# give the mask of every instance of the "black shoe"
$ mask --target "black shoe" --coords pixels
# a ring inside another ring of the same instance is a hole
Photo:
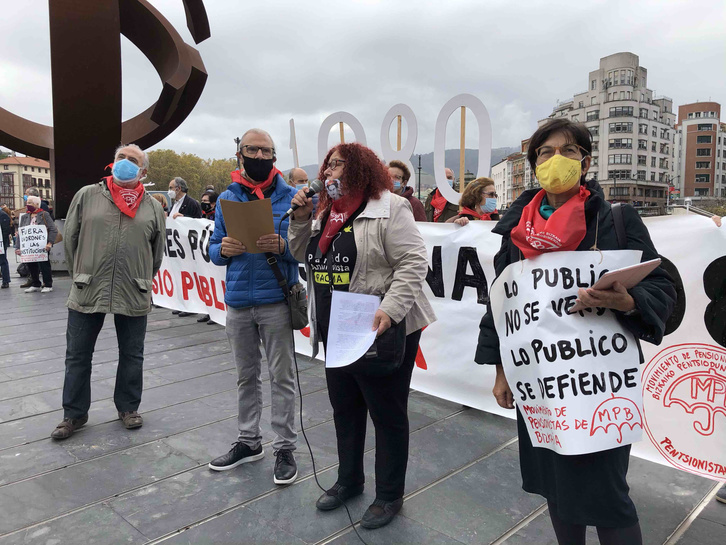
[[[274,483],[279,485],[292,484],[296,479],[298,474],[297,467],[292,450],[286,449],[281,449],[273,454],[277,457],[275,464],[273,478]]]
[[[219,325],[217,324],[213,321],[210,319],[211,320],[207,321],[207,325]]]
[[[341,506],[345,500],[346,501],[363,493],[364,485],[352,486],[344,486],[336,483],[333,487],[325,492],[316,502],[316,508],[323,511],[333,510]]]
[[[190,316],[195,315],[195,313],[187,312],[183,311],[185,312],[179,312],[178,316],[181,317],[186,317]]]
[[[380,528],[390,523],[398,512],[400,511],[403,504],[403,498],[388,502],[377,499],[371,504],[363,516],[360,523],[363,528],[372,529]]]
[[[68,438],[78,429],[87,423],[88,419],[88,415],[87,414],[75,419],[69,418],[64,418],[61,423],[57,426],[51,434],[52,439],[60,440]]]
[[[205,315],[197,319],[197,322],[201,323],[203,322],[207,322],[210,320],[210,316],[209,315]]]
[[[261,445],[256,449],[252,449],[240,441],[234,443],[232,448],[228,453],[217,458],[208,464],[209,469],[216,471],[224,471],[232,469],[242,464],[255,461],[264,457],[264,452]]]
[[[726,485],[720,489],[715,497],[718,502],[726,504]]]
[[[2,286],[1,284],[0,288],[5,289],[9,288],[9,283],[2,283]]]
[[[172,313],[174,315],[179,315],[181,311],[175,310],[173,310]]]

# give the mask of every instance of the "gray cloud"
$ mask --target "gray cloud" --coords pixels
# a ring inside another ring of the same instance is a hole
[[[465,92],[478,96],[488,108],[492,122],[494,147],[517,144],[532,133],[538,120],[549,114],[556,103],[586,89],[588,72],[597,68],[600,57],[620,51],[635,52],[649,72],[649,86],[679,104],[711,98],[726,107],[725,4],[721,1],[597,1],[583,2],[529,1],[525,2],[452,0],[448,2],[387,0],[293,2],[285,0],[252,3],[235,0],[206,0],[213,37],[198,46],[210,76],[197,109],[176,132],[156,146],[208,157],[229,157],[235,152],[232,138],[257,125],[271,131],[277,143],[280,169],[292,167],[288,121],[295,118],[301,164],[317,162],[317,132],[324,117],[340,109],[354,114],[364,126],[369,145],[380,152],[379,133],[384,114],[397,102],[408,104],[416,114],[419,127],[417,153],[432,151],[434,126],[440,109],[454,95]],[[47,0],[12,1],[4,13],[6,23],[0,41],[3,52],[0,105],[36,121],[51,123]],[[124,115],[126,119],[147,108],[156,98],[161,86],[149,62],[125,38],[122,44],[124,79]],[[153,0],[153,4],[174,24],[184,39],[191,43],[180,0]],[[454,113],[449,122],[446,147],[458,147],[459,115]],[[472,117],[467,118],[467,148],[477,145],[479,135]],[[334,143],[338,129],[328,140]]]

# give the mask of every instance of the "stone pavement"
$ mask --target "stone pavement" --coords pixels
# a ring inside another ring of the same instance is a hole
[[[113,320],[108,318],[97,344],[93,370],[93,401],[87,426],[64,442],[51,442],[49,434],[62,417],[61,392],[64,371],[67,277],[56,279],[56,291],[50,294],[25,294],[17,288],[21,281],[14,276],[11,288],[0,293],[0,544],[231,543],[311,543],[359,544],[344,511],[320,513],[313,506],[320,493],[313,478],[311,459],[301,435],[297,458],[301,473],[296,484],[277,488],[272,481],[273,461],[268,407],[262,415],[266,458],[220,474],[207,469],[208,460],[228,450],[236,435],[236,374],[223,328],[196,323],[196,317],[180,318],[158,308],[149,316],[142,406],[144,428],[127,432],[118,421],[112,401],[117,351]],[[411,446],[404,511],[386,529],[360,531],[367,543],[516,544],[555,544],[543,498],[521,491],[515,423],[505,419],[412,391],[410,402]],[[633,457],[629,477],[647,544],[677,543],[695,545],[726,543],[726,507],[711,499],[717,483]],[[320,482],[327,488],[334,483],[336,472],[335,435],[322,365],[299,356],[300,381],[303,393],[303,422],[312,446]],[[374,439],[370,423],[366,459],[367,487],[364,495],[350,502],[351,515],[357,521],[373,498]],[[265,406],[269,406],[269,385],[263,384]],[[588,542],[598,543],[594,530]]]

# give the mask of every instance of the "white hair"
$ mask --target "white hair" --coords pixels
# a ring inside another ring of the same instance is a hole
[[[125,148],[131,148],[142,153],[143,157],[143,162],[142,169],[148,169],[149,165],[149,161],[148,154],[136,144],[122,144],[115,150],[114,157],[114,161],[121,150]]]
[[[41,205],[41,198],[38,196],[30,195],[29,197],[28,195],[27,203],[32,205],[39,209]]]
[[[268,132],[258,128],[253,128],[246,131],[242,136],[240,140],[240,148],[242,145],[242,143],[248,134],[256,134],[266,136],[270,141],[272,145],[273,150],[276,150],[275,144],[273,139]],[[273,151],[273,155],[277,156],[276,155],[276,151]]]

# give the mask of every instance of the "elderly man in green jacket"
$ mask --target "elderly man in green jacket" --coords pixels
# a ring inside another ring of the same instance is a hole
[[[64,419],[50,435],[55,439],[65,439],[86,423],[91,400],[91,362],[96,341],[107,314],[113,314],[119,344],[119,357],[114,396],[119,418],[128,430],[142,426],[142,418],[137,412],[141,399],[144,344],[148,314],[151,309],[152,280],[162,263],[165,240],[165,217],[161,204],[146,193],[141,182],[148,170],[148,155],[134,144],[121,147],[116,151],[112,175],[93,185],[84,187],[75,195],[67,215],[64,232],[66,258],[73,283],[67,303],[69,309],[67,329],[66,371],[63,392]]]

